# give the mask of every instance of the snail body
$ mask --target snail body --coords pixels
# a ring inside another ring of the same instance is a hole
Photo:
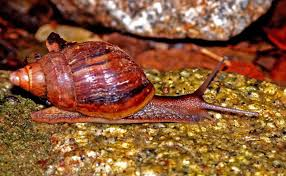
[[[217,67],[213,73],[195,93],[174,98],[172,97],[162,97],[154,96],[155,89],[146,77],[142,69],[136,65],[130,56],[118,47],[108,43],[100,41],[77,43],[67,43],[56,34],[52,32],[47,40],[47,46],[50,52],[34,63],[28,65],[23,68],[11,73],[10,79],[13,84],[21,87],[37,96],[46,97],[55,107],[48,108],[31,114],[34,121],[53,123],[62,122],[88,122],[111,123],[132,123],[155,122],[186,122],[193,121],[205,115],[204,109],[210,109],[252,115],[257,115],[257,113],[211,105],[203,101],[201,97],[207,87],[218,71],[221,64]]]

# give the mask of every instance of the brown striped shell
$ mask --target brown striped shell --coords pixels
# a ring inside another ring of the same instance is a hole
[[[49,101],[54,105],[65,110],[72,111],[76,111],[89,116],[95,116],[110,119],[119,119],[130,115],[142,109],[152,98],[154,94],[154,90],[153,86],[148,80],[140,67],[134,63],[130,57],[123,51],[119,48],[106,42],[96,41],[98,42],[86,42],[71,45],[57,52],[51,52],[44,56],[38,61],[12,73],[10,77],[11,82],[29,91],[38,96],[46,96]]]

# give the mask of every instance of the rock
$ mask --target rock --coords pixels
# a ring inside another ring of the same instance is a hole
[[[50,23],[52,24],[46,24],[40,27],[37,31],[35,35],[35,37],[38,41],[43,42],[45,42],[47,38],[50,34],[52,32],[58,33],[64,40],[69,41],[81,42],[86,41],[97,41],[101,40],[99,36],[83,28],[65,25],[54,24]]]
[[[81,24],[100,24],[106,27],[111,27],[126,32],[148,37],[183,38],[188,37],[209,40],[227,40],[243,31],[251,23],[267,11],[271,5],[272,0],[222,0],[208,0],[204,1],[194,0],[190,1],[184,0],[177,1],[173,0],[160,0],[154,1],[150,0],[146,1],[141,0],[135,1],[105,0],[73,0],[69,1],[53,0],[52,1],[66,18],[73,20]]]
[[[5,95],[0,98],[0,117],[1,121],[0,126],[0,175],[127,175],[234,175],[234,173],[241,175],[282,175],[286,169],[285,161],[286,155],[285,144],[286,90],[274,84],[265,81],[261,82],[235,74],[225,73],[220,73],[205,94],[204,99],[212,103],[260,112],[259,118],[253,118],[222,113],[208,112],[213,120],[205,119],[196,123],[159,123],[119,125],[87,123],[66,124],[62,123],[52,125],[31,122],[30,113],[39,109],[41,105],[35,103],[23,92],[16,95],[10,93],[11,86],[7,87],[3,84],[8,84],[8,75],[2,71],[0,75],[0,94]],[[208,74],[207,70],[195,69],[185,69],[171,72],[145,71],[149,78],[155,86],[157,94],[174,96],[192,92],[198,87]],[[168,88],[167,94],[164,89]],[[12,95],[15,100],[11,99]]]

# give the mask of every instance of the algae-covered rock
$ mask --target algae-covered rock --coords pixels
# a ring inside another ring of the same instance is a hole
[[[27,98],[24,98],[19,95],[13,95],[11,92],[15,90],[11,90],[12,86],[8,81],[8,71],[1,71],[0,74],[0,141],[0,175],[41,175],[44,173],[47,166],[53,158],[49,156],[53,148],[49,139],[51,134],[55,132],[57,126],[49,126],[45,124],[34,124],[30,119],[30,113],[44,107],[42,105],[38,105],[33,101]],[[26,96],[23,93],[22,96]]]
[[[23,92],[11,94],[11,86],[7,81],[7,73],[2,73],[0,77],[4,80],[0,85],[1,104],[0,109],[1,114],[0,123],[0,171],[1,175],[5,174],[32,175],[166,175],[181,175],[194,174],[208,175],[213,174],[224,175],[275,175],[286,172],[286,135],[285,118],[286,90],[271,83],[246,78],[240,75],[228,73],[220,73],[205,94],[204,98],[207,102],[231,107],[260,112],[260,117],[249,117],[213,112],[209,112],[211,119],[205,119],[199,122],[186,124],[174,123],[164,123],[117,125],[86,123],[49,125],[30,122],[29,113],[43,107],[33,101],[34,97]],[[147,70],[146,73],[149,79],[154,83],[157,93],[161,95],[179,95],[193,92],[202,82],[206,77],[208,71],[199,69],[186,69],[178,71],[161,73],[155,70]]]

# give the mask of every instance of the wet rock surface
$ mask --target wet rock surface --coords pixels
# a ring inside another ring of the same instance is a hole
[[[286,167],[285,163],[286,153],[284,149],[286,144],[285,136],[286,98],[286,90],[266,81],[261,82],[254,79],[249,79],[237,74],[220,73],[205,94],[204,99],[210,103],[260,112],[260,116],[256,118],[219,113],[209,111],[211,119],[207,119],[194,123],[164,123],[119,125],[97,124],[93,123],[59,124],[52,125],[30,122],[30,113],[44,107],[27,98],[20,97],[26,95],[22,92],[17,96],[12,94],[7,72],[1,72],[0,97],[0,130],[1,166],[0,173],[5,175],[13,173],[19,174],[46,175],[87,175],[91,174],[112,175],[158,175],[167,174],[172,175],[201,174],[223,174],[230,175],[234,174],[251,175],[275,175],[285,172]],[[192,92],[202,83],[209,71],[199,69],[185,69],[171,72],[159,72],[155,70],[146,70],[147,77],[154,83],[157,93],[161,95],[180,95]]]
[[[248,26],[267,11],[271,5],[272,0],[267,0],[263,1],[259,0],[208,0],[204,1],[194,0],[189,1],[185,0],[159,0],[155,1],[151,0],[145,1],[141,0],[137,1],[107,0],[92,0],[88,1],[82,0],[73,0],[69,1],[51,0],[67,19],[73,20],[81,24],[99,24],[108,27],[142,36],[152,37],[175,38],[185,38],[185,37],[209,40],[227,40],[243,31]]]

